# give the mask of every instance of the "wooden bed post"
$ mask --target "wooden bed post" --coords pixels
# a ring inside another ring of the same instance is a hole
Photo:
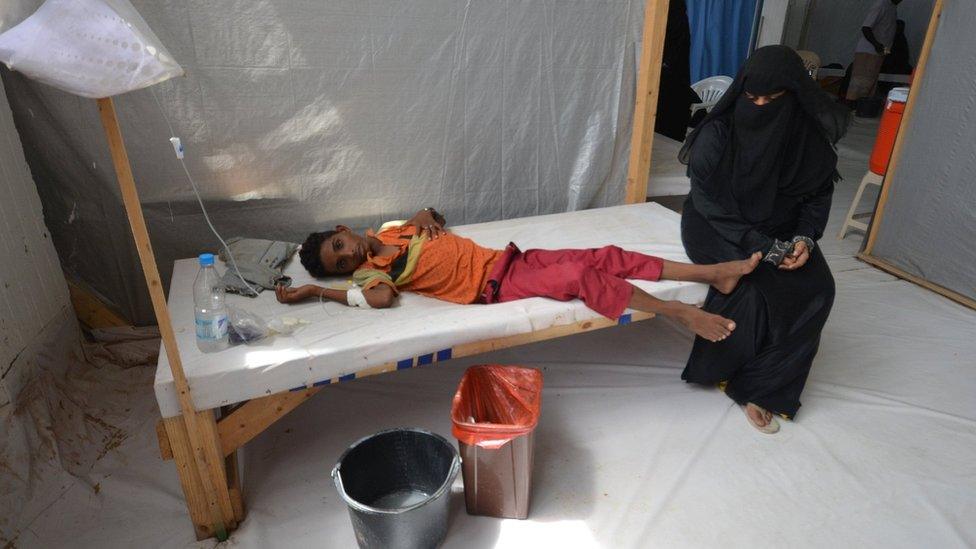
[[[188,383],[185,376],[162,286],[136,187],[112,99],[102,98],[97,100],[101,120],[105,130],[124,204],[152,301],[160,332],[178,394],[182,415],[165,421],[165,426],[193,523],[199,539],[214,536],[221,540],[226,540],[228,530],[236,526],[236,515],[243,514],[243,506],[240,513],[236,513],[232,502],[227,476],[227,470],[216,427],[216,419],[212,410],[197,412],[194,408]],[[231,481],[237,487],[237,478]]]
[[[646,201],[660,80],[662,60],[668,15],[669,0],[646,0],[644,12],[644,20],[639,70],[638,71],[630,154],[625,195],[625,203],[632,204]]]

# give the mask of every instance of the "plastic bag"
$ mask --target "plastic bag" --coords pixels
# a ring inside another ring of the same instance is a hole
[[[541,409],[543,378],[541,371],[529,368],[499,365],[480,365],[469,368],[463,376],[453,400],[451,415],[453,424],[452,433],[462,443],[490,449],[497,449],[517,437],[530,433],[537,425]]]
[[[93,98],[107,97],[146,87],[183,74],[183,71],[138,13],[127,0],[47,0],[37,11],[12,28],[0,34],[0,61],[33,79],[77,95]]]
[[[284,335],[290,335],[299,328],[310,323],[306,320],[300,319],[293,317],[279,317],[271,320],[268,324],[268,326],[273,332]]]
[[[268,321],[257,314],[240,308],[228,307],[228,315],[230,322],[229,336],[231,345],[250,344],[269,338],[275,334],[290,335],[309,322],[304,320],[292,317],[278,317]]]
[[[241,309],[233,307],[228,307],[228,315],[230,323],[229,336],[231,345],[246,344],[250,344],[264,339],[271,335],[272,331],[265,320],[257,314]]]

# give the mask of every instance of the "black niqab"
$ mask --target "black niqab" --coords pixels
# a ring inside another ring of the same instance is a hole
[[[844,135],[850,118],[849,110],[831,100],[808,75],[799,56],[790,48],[783,46],[769,46],[757,50],[747,61],[727,91],[695,132],[689,135],[678,157],[686,165],[700,129],[717,120],[723,120],[731,130],[720,162],[706,180],[701,182],[702,189],[732,212],[737,212],[748,222],[759,223],[769,218],[773,211],[777,194],[801,197],[816,193],[830,177],[837,178],[836,165],[837,157],[832,145]],[[760,107],[744,96],[745,91],[756,96],[786,92],[781,96]]]

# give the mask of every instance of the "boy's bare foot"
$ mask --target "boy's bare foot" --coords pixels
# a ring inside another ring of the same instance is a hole
[[[750,258],[743,260],[732,261],[716,264],[714,265],[715,273],[715,277],[710,284],[723,294],[729,294],[734,290],[742,276],[749,274],[758,266],[762,256],[761,252],[756,252]]]
[[[733,321],[717,315],[705,312],[698,308],[690,305],[685,305],[675,313],[673,317],[696,334],[710,341],[715,342],[726,339],[736,327]]]
[[[744,407],[744,411],[750,424],[754,426],[757,430],[766,434],[773,434],[779,431],[780,426],[778,422],[771,412],[753,403],[747,403]]]

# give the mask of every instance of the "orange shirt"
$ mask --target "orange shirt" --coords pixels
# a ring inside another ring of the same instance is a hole
[[[446,232],[436,239],[418,236],[416,226],[402,226],[388,229],[377,234],[367,233],[381,241],[385,245],[399,247],[398,252],[391,256],[379,257],[369,255],[366,262],[353,274],[355,282],[366,290],[380,283],[388,284],[395,289],[410,291],[452,302],[466,304],[476,302],[485,286],[492,267],[502,252],[480,246],[472,240]]]

